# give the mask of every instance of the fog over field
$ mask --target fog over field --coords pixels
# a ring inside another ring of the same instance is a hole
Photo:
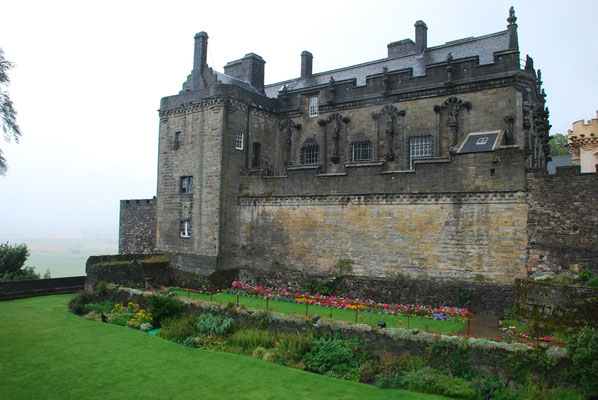
[[[0,242],[14,244],[26,243],[31,253],[25,265],[35,268],[36,272],[43,274],[49,269],[52,278],[85,275],[85,262],[90,255],[116,254],[118,250],[118,237],[112,233],[108,232],[16,232],[0,231]]]

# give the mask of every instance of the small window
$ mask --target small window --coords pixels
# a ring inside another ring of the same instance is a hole
[[[488,141],[488,137],[481,137],[477,140],[476,145],[483,145],[487,143]]]
[[[319,156],[319,147],[315,139],[307,139],[301,149],[301,164],[306,165],[313,165],[318,164]]]
[[[254,142],[253,145],[252,164],[252,168],[259,168],[261,163],[261,144],[257,142]]]
[[[191,176],[182,176],[180,179],[180,193],[186,194],[190,194],[193,193],[193,177]]]
[[[357,141],[352,143],[351,149],[352,161],[362,161],[371,160],[372,156],[372,148],[371,143],[368,139],[364,141]]]
[[[419,159],[430,158],[432,155],[432,136],[423,136],[421,137],[414,137],[410,138],[410,168],[413,169],[413,160]]]
[[[180,237],[185,238],[189,238],[190,236],[191,231],[190,228],[190,221],[181,221],[180,224]]]
[[[309,110],[309,117],[313,117],[318,116],[318,97],[316,96],[314,96],[309,98],[308,106]]]
[[[244,140],[244,136],[243,132],[237,131],[236,134],[235,145],[235,149],[239,150],[243,150]]]
[[[181,132],[179,131],[180,132],[175,132],[174,139],[173,148],[174,150],[178,150],[181,146],[182,142]]]

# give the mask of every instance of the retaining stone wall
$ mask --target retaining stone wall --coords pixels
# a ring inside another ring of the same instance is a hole
[[[78,291],[83,290],[86,278],[85,276],[80,276],[76,277],[56,278],[47,279],[31,280],[4,282],[0,282],[0,300],[7,300],[53,294],[73,293]]]

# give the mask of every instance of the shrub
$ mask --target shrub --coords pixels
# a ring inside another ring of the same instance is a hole
[[[370,383],[374,382],[376,374],[376,366],[374,360],[370,359],[360,365],[359,370],[359,382],[364,383]]]
[[[175,298],[161,295],[153,295],[150,300],[150,311],[153,317],[155,326],[161,326],[161,321],[166,318],[171,317],[175,315],[180,312],[183,306],[181,302],[176,299]]]
[[[354,350],[358,350],[361,345],[358,341],[334,338],[317,337],[313,339],[313,345],[311,349],[304,357],[306,366],[311,370],[324,374],[331,372],[336,376],[342,377],[352,370],[357,370],[361,363],[359,357]]]
[[[554,277],[553,281],[558,284],[561,285],[567,285],[571,284],[572,280],[571,276],[568,275],[563,273],[564,274],[559,274]]]
[[[291,366],[295,365],[301,361],[307,352],[309,352],[313,343],[312,337],[308,335],[303,335],[299,333],[294,333],[296,334],[285,335],[278,340],[275,347],[274,352],[278,355],[280,360],[283,364]]]
[[[441,373],[430,367],[426,367],[417,371],[412,371],[406,374],[403,381],[408,390],[441,395],[462,399],[474,399],[476,396],[476,391],[472,384],[462,379],[450,377]]]
[[[571,375],[578,385],[582,394],[587,397],[598,397],[598,330],[591,327],[584,327],[571,339],[568,345],[569,354],[572,362]]]
[[[196,325],[196,328],[199,333],[215,335],[220,336],[227,334],[233,331],[235,327],[235,321],[231,318],[226,317],[221,315],[209,313],[205,313],[200,316],[198,321]]]
[[[594,287],[598,287],[598,277],[594,277],[587,282],[587,286]]]
[[[122,312],[124,313],[120,313],[110,314],[107,319],[107,322],[113,324],[121,326],[127,326],[127,323],[132,319],[135,314],[131,312]]]
[[[251,353],[256,347],[271,348],[276,344],[277,337],[276,333],[267,330],[252,328],[244,328],[232,334],[228,341],[231,346],[242,349],[245,352]]]
[[[187,314],[180,314],[164,319],[162,322],[161,328],[157,335],[168,340],[182,343],[188,336],[194,336],[195,330],[195,324],[197,321],[197,317]]]
[[[446,367],[450,369],[453,376],[469,378],[473,373],[473,371],[469,364],[469,349],[465,343],[458,344],[448,343],[437,340],[429,346],[428,349],[430,353],[430,364],[438,369]]]
[[[278,357],[277,356],[274,352],[268,351],[264,354],[263,358],[265,361],[272,362],[276,362],[278,361]]]
[[[194,348],[196,345],[195,337],[193,336],[189,336],[183,341],[183,345],[189,347]]]
[[[87,304],[82,308],[84,309],[83,313],[86,314],[93,311],[94,312],[98,314],[104,313],[108,314],[114,308],[115,304],[115,302],[110,300],[106,300],[102,302],[91,302]]]
[[[255,358],[262,359],[267,352],[267,349],[266,349],[262,347],[257,347],[253,350],[252,355],[252,357]]]
[[[10,245],[7,243],[0,243],[0,282],[6,281],[25,280],[33,280],[41,278],[40,274],[36,274],[33,267],[23,267],[29,255],[29,252],[26,244]]]
[[[141,324],[140,325],[140,330],[146,332],[152,331],[153,327],[151,323],[143,323]]]
[[[578,275],[580,280],[581,280],[584,282],[586,282],[590,280],[593,276],[593,272],[587,269],[581,269]]]
[[[68,302],[67,307],[68,311],[74,313],[78,315],[82,315],[86,314],[85,310],[85,306],[92,302],[96,298],[93,294],[86,291],[80,291]]]

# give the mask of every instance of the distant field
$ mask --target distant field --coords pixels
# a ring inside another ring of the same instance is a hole
[[[52,278],[85,275],[85,262],[90,255],[116,254],[118,250],[118,236],[110,234],[79,233],[73,234],[33,233],[29,234],[21,233],[15,234],[0,232],[0,239],[2,243],[8,242],[12,244],[26,243],[31,253],[25,265],[35,268],[36,272],[43,274],[49,268]]]

